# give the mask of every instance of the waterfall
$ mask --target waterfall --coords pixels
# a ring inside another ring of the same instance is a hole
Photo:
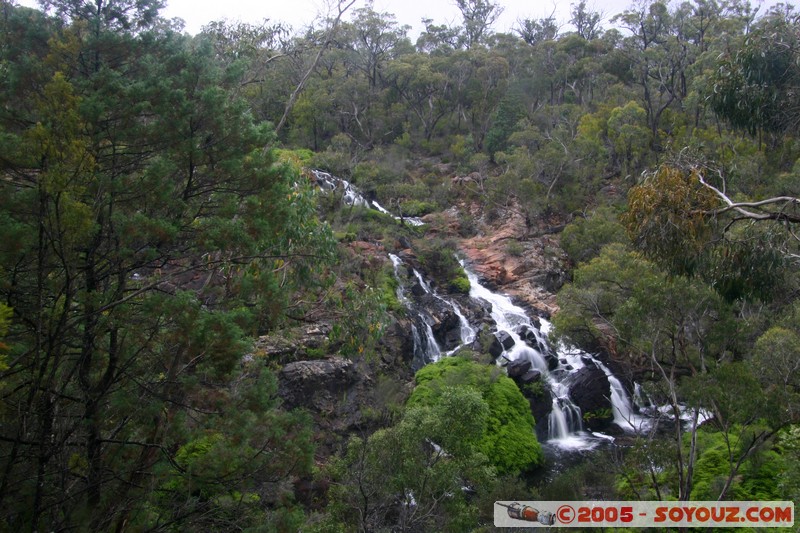
[[[492,292],[481,284],[476,274],[465,268],[471,284],[470,296],[490,303],[492,307],[491,315],[496,325],[496,332],[506,334],[513,339],[513,345],[505,349],[498,361],[502,359],[510,361],[526,360],[531,362],[532,368],[541,372],[544,383],[549,386],[552,396],[552,410],[549,415],[547,433],[549,442],[561,448],[590,449],[598,444],[598,439],[607,440],[611,437],[596,433],[589,433],[584,430],[581,410],[570,398],[569,376],[588,365],[595,365],[604,373],[609,383],[613,422],[625,431],[640,431],[649,427],[649,420],[637,413],[630,396],[621,382],[606,365],[593,356],[581,350],[560,344],[553,349],[549,344],[547,336],[553,326],[545,319],[539,319],[539,327],[535,326],[525,311],[513,303],[509,297]],[[523,330],[533,334],[538,348],[532,348],[519,334]],[[548,358],[557,357],[557,362],[552,360],[548,366]]]
[[[448,301],[454,312],[459,319],[460,325],[460,335],[461,345],[447,353],[450,355],[456,351],[462,346],[470,344],[476,339],[477,331],[471,326],[466,318],[457,305],[453,301]]]
[[[551,391],[552,397],[552,410],[549,415],[547,435],[550,442],[561,448],[582,449],[592,449],[599,442],[583,429],[581,409],[572,402],[569,396],[569,388],[565,381],[570,372],[560,362],[554,371],[550,372],[546,354],[552,351],[545,335],[551,326],[546,320],[541,320],[541,329],[535,326],[525,310],[514,304],[508,296],[492,292],[481,284],[476,274],[465,268],[468,277],[471,284],[470,296],[491,303],[491,315],[497,327],[496,331],[508,334],[514,341],[513,345],[504,351],[503,356],[510,361],[528,360],[531,364],[532,368],[541,372],[542,378]],[[574,369],[582,368],[581,352],[563,350],[558,352],[558,356],[566,360],[568,365]],[[520,337],[519,331],[525,331],[535,336],[537,348],[533,348]]]
[[[404,282],[405,276],[402,275],[400,268],[403,264],[402,259],[393,253],[388,255],[394,267],[395,276],[399,282],[397,293],[399,301],[405,306],[413,323],[414,355],[414,368],[418,368],[428,363],[438,361],[443,355],[442,349],[437,342],[432,329],[432,319],[425,309],[412,300],[406,293],[408,288]],[[464,346],[473,343],[478,333],[471,325],[456,302],[440,295],[435,291],[421,273],[414,268],[409,267],[409,271],[417,281],[425,296],[429,296],[451,309],[459,321],[459,345],[443,354],[446,356],[452,355]]]
[[[538,344],[546,346],[546,342],[523,309],[515,305],[508,296],[492,292],[481,284],[476,274],[465,268],[470,284],[470,294],[472,298],[483,300],[491,304],[491,316],[497,327],[497,332],[502,331],[508,334],[514,342],[504,355],[509,361],[526,360],[531,362],[532,367],[546,375],[548,371],[548,365],[542,352],[529,346],[523,341],[518,332],[524,327],[536,335]]]
[[[311,171],[318,186],[324,192],[332,192],[340,188],[343,190],[342,202],[346,205],[372,208],[397,220],[413,226],[420,226],[425,224],[419,217],[402,217],[396,216],[384,208],[376,201],[368,201],[357,188],[348,181],[323,171],[315,169]]]

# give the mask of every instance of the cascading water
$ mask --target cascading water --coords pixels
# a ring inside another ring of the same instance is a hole
[[[630,399],[622,384],[604,364],[586,352],[559,345],[555,351],[546,338],[552,326],[546,319],[539,319],[534,323],[524,309],[514,304],[508,296],[496,293],[483,286],[475,273],[464,267],[471,286],[470,297],[487,302],[491,305],[491,316],[496,325],[496,335],[505,337],[504,348],[499,359],[508,362],[529,361],[532,369],[541,373],[541,381],[551,392],[552,408],[547,418],[547,438],[549,443],[564,449],[591,449],[611,437],[586,431],[583,425],[583,414],[570,396],[571,376],[588,365],[601,369],[609,381],[611,402],[615,423],[627,431],[642,429],[644,418],[636,414]],[[389,254],[399,281],[398,298],[408,307],[414,343],[414,369],[435,361],[444,355],[451,355],[462,346],[473,342],[477,334],[455,302],[439,295],[420,272],[404,263],[397,255]],[[420,298],[430,298],[450,307],[459,319],[461,342],[455,349],[444,352],[434,336],[431,315],[418,303]]]
[[[414,367],[418,368],[428,363],[437,361],[442,355],[442,349],[435,337],[432,326],[433,319],[423,306],[418,305],[405,293],[408,289],[404,282],[405,278],[400,269],[403,264],[402,259],[393,253],[388,255],[394,267],[395,277],[399,280],[398,298],[408,309],[413,324],[412,329],[414,344]],[[428,296],[450,308],[459,321],[459,335],[460,341],[457,346],[444,354],[448,356],[453,354],[465,345],[471,344],[476,338],[476,331],[469,323],[457,303],[438,294],[425,279],[420,272],[413,268],[406,267],[416,281],[424,296]]]
[[[598,439],[583,430],[581,409],[571,400],[566,378],[569,373],[563,364],[553,365],[549,363],[546,355],[551,349],[542,331],[535,326],[525,311],[514,304],[508,296],[494,293],[481,284],[476,274],[464,267],[471,285],[470,296],[491,303],[491,315],[497,326],[497,332],[502,332],[513,338],[513,344],[504,351],[501,357],[509,361],[529,361],[534,369],[542,373],[542,378],[552,392],[552,410],[548,418],[548,439],[555,445],[565,448],[592,448],[597,445]],[[558,353],[559,358],[564,358],[572,369],[582,367],[581,354],[574,351],[563,351]],[[520,337],[520,332],[532,333],[535,337],[538,349],[530,346]],[[550,326],[547,321],[541,320],[543,330],[547,331]]]
[[[430,285],[416,269],[412,269],[413,273],[420,285],[424,290],[426,294],[430,294],[435,298],[442,302],[453,310],[454,314],[458,317],[460,325],[460,344],[455,348],[449,351],[446,355],[451,355],[463,346],[471,343],[475,340],[477,333],[475,329],[470,324],[456,303],[451,300],[446,299],[441,296],[435,291],[431,289]]]
[[[602,370],[610,386],[610,398],[614,422],[625,431],[639,431],[649,427],[649,419],[638,413],[648,411],[655,415],[666,411],[661,407],[655,407],[644,396],[639,385],[635,385],[633,402],[619,379],[600,361],[585,352],[560,345],[554,350],[546,340],[551,324],[542,318],[536,326],[523,309],[513,304],[507,296],[495,293],[481,285],[476,275],[465,268],[471,284],[470,296],[491,303],[491,315],[496,325],[496,335],[503,336],[501,359],[509,362],[528,361],[533,369],[541,373],[541,380],[551,389],[552,409],[548,417],[547,435],[550,442],[561,448],[589,449],[596,446],[599,441],[611,437],[584,431],[581,410],[570,398],[570,376],[586,366],[593,365]],[[439,295],[416,269],[408,269],[409,276],[404,278],[399,270],[403,263],[397,255],[389,254],[400,285],[397,290],[398,300],[409,310],[414,348],[414,369],[435,361],[442,357],[443,351],[437,340],[432,327],[436,321],[425,308],[409,297],[407,284],[402,281],[413,275],[420,288],[410,291],[418,296],[418,291],[450,308],[460,323],[460,344],[443,355],[451,355],[463,346],[474,343],[477,334],[456,302]],[[359,190],[347,181],[320,170],[311,170],[316,182],[322,191],[331,192],[341,189],[343,204],[375,209],[397,220],[416,226],[424,224],[419,218],[395,216],[375,201],[368,201]],[[699,416],[701,422],[710,415],[704,411]],[[682,411],[681,418],[685,420],[692,417]]]
[[[384,208],[376,201],[368,201],[355,186],[346,180],[320,170],[311,170],[315,180],[320,189],[326,192],[333,192],[340,188],[342,189],[342,202],[349,206],[360,206],[374,209],[395,219],[413,226],[419,226],[424,225],[423,221],[417,217],[402,217],[396,216]]]

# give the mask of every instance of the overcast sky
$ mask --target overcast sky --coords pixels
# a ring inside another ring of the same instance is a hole
[[[169,18],[178,17],[186,22],[186,31],[195,35],[209,21],[227,19],[248,22],[261,22],[265,17],[272,21],[289,23],[294,29],[299,30],[315,19],[318,14],[326,12],[326,0],[167,0],[167,7],[161,14]],[[415,37],[422,29],[421,18],[429,18],[438,24],[454,25],[460,23],[460,15],[454,0],[374,0],[373,10],[395,14],[398,23],[412,26],[411,36]],[[569,18],[570,4],[580,0],[496,0],[503,8],[503,13],[494,26],[495,31],[511,31],[516,25],[517,20],[528,18],[542,18],[554,12],[557,21],[564,25]],[[587,4],[591,10],[604,13],[606,22],[614,15],[622,12],[633,4],[635,0],[588,0]],[[37,0],[18,0],[18,4],[37,8]],[[356,0],[354,7],[364,7],[368,0]],[[755,6],[760,4],[759,0],[751,0],[751,4]],[[778,0],[768,0],[766,4],[774,4]]]

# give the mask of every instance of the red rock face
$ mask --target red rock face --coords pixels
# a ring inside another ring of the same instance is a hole
[[[557,309],[554,293],[547,286],[557,285],[559,276],[563,276],[563,254],[558,246],[557,237],[552,235],[537,235],[537,228],[528,228],[522,215],[513,212],[508,216],[486,227],[478,236],[463,240],[460,245],[462,251],[478,275],[491,285],[547,315],[555,313]]]

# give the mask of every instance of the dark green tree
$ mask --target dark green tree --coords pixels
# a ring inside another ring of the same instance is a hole
[[[754,134],[760,131],[771,133],[797,133],[800,129],[800,97],[797,92],[800,85],[800,17],[790,5],[785,5],[783,10],[776,9],[760,20],[741,46],[726,54],[720,61],[711,82],[712,86],[710,97],[712,110],[736,127]]]
[[[210,44],[175,34],[149,15],[158,3],[82,3],[54,3],[57,14],[74,17],[53,28],[38,56],[13,55],[13,34],[35,35],[28,10],[11,11],[13,33],[3,35],[2,63],[10,75],[2,86],[3,98],[19,103],[0,114],[3,178],[0,205],[0,295],[15,310],[7,339],[13,348],[1,379],[10,388],[3,396],[0,483],[0,507],[5,525],[30,529],[120,529],[131,523],[143,529],[191,522],[201,529],[223,527],[220,522],[201,523],[224,507],[230,520],[248,522],[254,515],[236,515],[244,490],[255,491],[254,479],[243,475],[251,465],[267,473],[264,478],[282,480],[308,470],[310,453],[303,422],[275,409],[273,377],[240,366],[248,345],[246,337],[272,327],[280,319],[288,294],[325,254],[328,230],[315,219],[312,195],[287,167],[274,164],[269,125],[256,123],[242,101],[229,90],[238,83],[233,73],[215,66]],[[230,454],[208,479],[191,467],[185,447],[198,439]],[[214,487],[199,497],[191,490],[180,508],[155,495],[185,486],[171,478],[199,484],[198,476]],[[264,515],[280,507],[280,497],[250,499],[248,507]],[[269,428],[242,436],[229,424],[234,410],[244,417],[243,426]],[[238,380],[252,381],[255,398],[232,385]],[[285,452],[292,460],[275,470],[269,461]]]

